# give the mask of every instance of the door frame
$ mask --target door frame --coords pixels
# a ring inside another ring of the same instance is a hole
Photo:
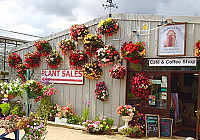
[[[150,106],[146,106],[146,104],[145,100],[141,100],[141,102],[139,106],[135,106],[138,111],[144,113],[157,114],[163,117],[170,117],[170,106],[171,96],[170,91],[171,93],[171,87],[170,82],[171,84],[171,77],[170,79],[171,75],[170,72],[162,71],[145,71],[145,74],[149,76],[167,76],[167,108],[165,109],[159,108],[155,108]],[[126,103],[127,105],[128,94],[127,92],[126,97]],[[135,72],[133,73],[137,73],[139,72]]]
[[[196,139],[198,140],[199,138],[199,125],[200,115],[199,111],[200,113],[200,72],[198,72],[199,76],[198,77],[198,93],[197,106],[196,117],[197,115],[197,120],[196,133]]]

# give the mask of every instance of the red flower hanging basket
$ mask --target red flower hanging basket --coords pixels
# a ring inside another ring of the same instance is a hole
[[[41,54],[38,52],[31,52],[33,53],[29,53],[25,55],[25,60],[24,60],[28,67],[33,68],[34,67],[38,67],[40,62],[40,58]]]
[[[196,49],[195,52],[195,56],[198,56],[199,58],[200,54],[200,40],[198,40],[195,44]]]
[[[149,94],[149,89],[150,83],[149,85],[149,80],[148,76],[143,73],[137,73],[132,77],[131,81],[132,85],[132,92],[136,98],[142,98],[140,99],[144,98],[147,98]]]
[[[22,59],[21,59],[20,55],[19,55],[15,53],[11,53],[13,54],[9,54],[8,59],[9,66],[12,68],[16,68],[18,64],[22,63]]]
[[[52,51],[52,47],[49,45],[48,41],[44,40],[42,41],[36,41],[34,44],[34,45],[36,49],[42,56],[46,56],[47,55]]]
[[[121,57],[135,64],[138,64],[145,54],[145,48],[144,50],[145,43],[143,42],[138,42],[134,44],[133,45],[132,41],[128,43],[126,42],[122,45],[120,53]]]
[[[59,49],[62,53],[62,55],[67,55],[71,50],[75,50],[75,43],[70,39],[66,40],[68,39],[64,39],[60,41],[58,47]]]
[[[72,69],[76,68],[74,69],[80,69],[78,70],[82,69],[82,66],[86,63],[88,62],[88,58],[86,54],[85,55],[84,51],[80,50],[75,50],[77,51],[72,51],[70,52],[68,58],[69,56],[69,60],[70,68]]]

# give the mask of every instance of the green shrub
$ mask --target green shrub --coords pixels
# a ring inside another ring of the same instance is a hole
[[[71,116],[67,119],[67,123],[72,124],[81,124],[82,122],[81,118],[79,118],[81,117],[77,115],[73,115]]]
[[[11,107],[9,103],[2,103],[4,104],[0,104],[1,112],[2,110],[3,115],[8,115],[10,111],[10,107]]]

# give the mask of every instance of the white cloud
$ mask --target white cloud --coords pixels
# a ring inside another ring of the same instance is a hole
[[[50,34],[55,33],[68,28],[74,24],[81,24],[98,17],[109,13],[109,9],[104,10],[101,4],[109,4],[104,0],[58,0],[60,1],[52,0],[0,0],[0,29],[8,29],[36,35],[41,36],[45,36]],[[200,5],[200,1],[194,0],[167,0],[133,0],[113,0],[113,3],[116,3],[119,8],[117,9],[112,9],[112,13],[143,14],[178,15],[186,15],[193,16],[197,15],[200,11],[198,5]]]

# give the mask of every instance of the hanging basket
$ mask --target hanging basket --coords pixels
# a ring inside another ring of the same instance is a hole
[[[35,92],[29,92],[28,95],[29,99],[34,99],[38,97],[38,94]]]

